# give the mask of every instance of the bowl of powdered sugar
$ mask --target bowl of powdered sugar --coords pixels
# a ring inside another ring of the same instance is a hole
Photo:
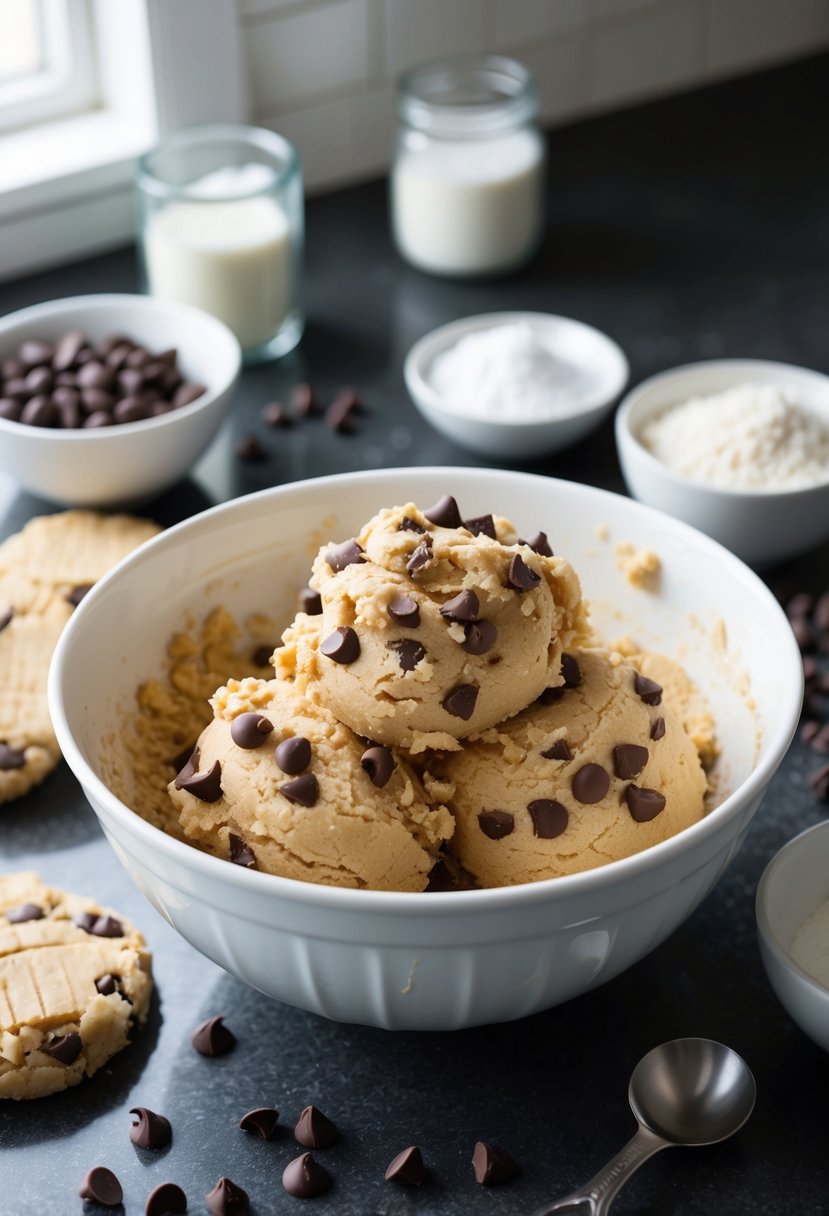
[[[697,527],[755,566],[767,566],[829,539],[829,377],[803,368],[759,360],[718,360],[677,368],[643,382],[628,394],[616,415],[617,450],[630,494]]]
[[[429,333],[412,347],[405,361],[404,374],[408,390],[420,412],[437,430],[468,449],[502,460],[535,459],[577,442],[598,426],[623,391],[628,377],[628,363],[620,347],[600,331],[580,322],[551,314],[508,312],[463,318]]]

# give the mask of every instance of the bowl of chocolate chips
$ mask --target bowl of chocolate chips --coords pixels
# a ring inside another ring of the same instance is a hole
[[[124,505],[147,500],[184,477],[215,436],[233,397],[241,362],[238,342],[224,324],[198,309],[178,303],[129,294],[107,294],[71,298],[35,305],[0,319],[0,468],[31,493],[64,505],[94,507]]]

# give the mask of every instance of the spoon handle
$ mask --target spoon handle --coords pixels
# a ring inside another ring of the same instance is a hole
[[[553,1203],[538,1209],[532,1216],[550,1216],[554,1213],[572,1212],[576,1216],[606,1216],[617,1193],[639,1167],[660,1149],[668,1146],[668,1142],[650,1130],[640,1125],[636,1133],[621,1150],[584,1186]]]

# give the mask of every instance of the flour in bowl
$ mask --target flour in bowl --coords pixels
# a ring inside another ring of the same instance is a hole
[[[818,909],[801,924],[794,937],[791,947],[791,956],[798,965],[818,982],[829,989],[829,900],[826,900]]]

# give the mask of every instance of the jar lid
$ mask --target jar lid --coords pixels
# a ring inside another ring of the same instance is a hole
[[[529,69],[519,62],[503,56],[491,55],[456,58],[430,62],[416,66],[401,77],[398,86],[398,113],[402,123],[439,138],[481,138],[525,124],[537,116],[539,105],[535,84]]]

